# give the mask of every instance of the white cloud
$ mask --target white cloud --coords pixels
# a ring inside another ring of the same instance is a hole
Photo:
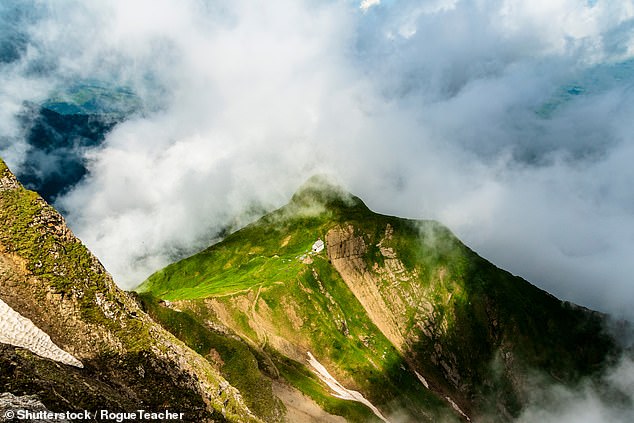
[[[632,317],[629,299],[634,298],[632,248],[634,237],[634,199],[629,188],[634,148],[632,123],[634,74],[631,63],[617,65],[632,53],[633,1],[587,3],[569,0],[551,2],[479,1],[384,2],[369,13],[359,13],[359,3],[284,1],[261,4],[239,1],[80,2],[70,0],[26,5],[28,19],[19,26],[29,40],[20,59],[0,65],[2,152],[13,166],[19,166],[24,147],[15,116],[23,100],[44,99],[51,87],[87,77],[133,87],[147,107],[144,114],[121,124],[109,134],[103,147],[90,152],[90,176],[57,204],[65,208],[72,228],[99,256],[121,285],[129,288],[169,261],[209,244],[223,226],[246,221],[259,206],[274,207],[283,204],[304,179],[317,172],[330,171],[377,211],[408,217],[440,219],[485,257],[567,300]],[[580,96],[565,90],[579,84],[590,90]]]
[[[568,388],[558,385],[548,387],[540,386],[541,389],[533,393],[534,399],[515,422],[520,423],[601,423],[605,422],[618,423],[627,423],[634,420],[634,364],[631,359],[622,358],[616,366],[608,371],[600,386],[585,380],[575,388]]]
[[[371,8],[380,4],[381,1],[379,0],[363,0],[360,5],[360,9],[364,11],[365,12],[369,10]]]

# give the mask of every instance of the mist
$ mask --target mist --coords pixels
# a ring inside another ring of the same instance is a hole
[[[632,319],[634,227],[633,159],[634,5],[632,1],[432,1],[280,1],[258,4],[242,1],[80,1],[4,2],[0,9],[3,60],[0,64],[0,154],[18,174],[29,152],[18,117],[25,102],[40,102],[77,81],[90,80],[132,90],[143,108],[113,128],[102,144],[81,150],[89,173],[56,201],[75,233],[97,254],[122,288],[131,289],[167,263],[206,247],[224,233],[286,203],[300,184],[315,173],[329,173],[377,212],[413,218],[436,218],[482,256],[565,300]]]
[[[541,385],[537,382],[533,391],[531,401],[516,421],[520,423],[542,422],[546,423],[565,422],[598,423],[603,422],[624,423],[631,422],[634,417],[634,363],[631,358],[623,356],[614,367],[605,372],[600,383],[583,380],[574,387],[565,387],[561,385]]]

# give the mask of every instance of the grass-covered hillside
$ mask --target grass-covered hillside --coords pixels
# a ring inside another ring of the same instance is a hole
[[[386,416],[398,416],[406,421],[435,421],[442,417],[457,419],[487,415],[505,421],[518,414],[526,399],[525,380],[536,369],[552,380],[569,383],[600,370],[614,351],[613,343],[602,331],[602,316],[563,302],[479,257],[437,222],[408,220],[374,213],[359,199],[320,178],[312,178],[295,194],[289,204],[265,216],[205,250],[155,273],[137,289],[144,301],[163,325],[189,344],[208,341],[192,339],[182,325],[203,328],[210,334],[225,330],[237,335],[249,348],[260,373],[272,379],[279,378],[301,390],[328,411],[359,422],[376,415],[362,404],[334,398],[312,370],[306,358],[309,351],[344,387],[357,390]],[[243,396],[256,398],[256,391],[268,383],[263,377],[260,384],[250,384]],[[238,387],[241,375],[225,370],[225,377]],[[318,238],[326,242],[324,251],[310,252]]]
[[[156,411],[170,409],[184,412],[184,421],[200,422],[223,421],[262,421],[252,414],[234,387],[219,375],[216,364],[205,360],[149,318],[129,295],[118,289],[101,264],[67,227],[62,217],[37,194],[23,188],[1,159],[0,161],[0,299],[15,311],[46,333],[54,344],[81,361],[83,367],[79,368],[41,357],[18,345],[0,344],[0,393],[9,393],[18,397],[35,395],[50,411],[96,411],[102,409],[119,412],[143,409]]]

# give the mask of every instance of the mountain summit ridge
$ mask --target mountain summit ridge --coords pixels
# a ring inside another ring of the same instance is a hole
[[[333,176],[326,174],[316,174],[305,181],[295,192],[291,197],[290,204],[296,204],[300,206],[306,206],[312,203],[318,203],[323,205],[352,207],[357,206],[367,207],[362,200],[344,189]]]
[[[262,358],[262,366],[273,366],[273,373],[318,402],[325,409],[354,421],[374,418],[354,405],[334,403],[326,388],[312,378],[306,356],[309,351],[342,383],[360,392],[386,415],[403,413],[406,421],[432,421],[439,418],[463,419],[494,415],[493,420],[506,421],[519,414],[528,400],[525,385],[533,369],[539,369],[553,382],[572,383],[580,377],[598,373],[618,351],[615,342],[603,331],[604,316],[574,307],[486,261],[458,240],[447,228],[435,221],[405,219],[373,213],[361,200],[324,178],[316,176],[300,187],[287,204],[193,256],[170,265],[151,276],[138,288],[147,304],[156,303],[158,297],[169,301],[189,318],[238,335]],[[317,239],[325,240],[324,252],[311,252],[311,247]],[[170,322],[161,321],[170,330]]]

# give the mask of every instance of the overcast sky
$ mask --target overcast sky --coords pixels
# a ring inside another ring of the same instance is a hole
[[[634,318],[634,189],[634,94],[634,1],[537,0],[339,1],[276,0],[271,2],[170,0],[106,1],[59,1],[3,2],[0,6],[2,45],[6,59],[0,66],[0,153],[16,171],[23,163],[27,147],[17,117],[24,101],[44,101],[52,92],[79,80],[93,80],[132,88],[144,103],[144,112],[115,127],[102,146],[84,152],[89,159],[89,176],[58,201],[75,233],[96,253],[123,288],[130,288],[175,258],[209,245],[221,228],[247,222],[260,205],[270,209],[284,204],[301,182],[316,172],[329,172],[376,211],[405,217],[438,219],[482,256],[560,297],[593,308]]]

